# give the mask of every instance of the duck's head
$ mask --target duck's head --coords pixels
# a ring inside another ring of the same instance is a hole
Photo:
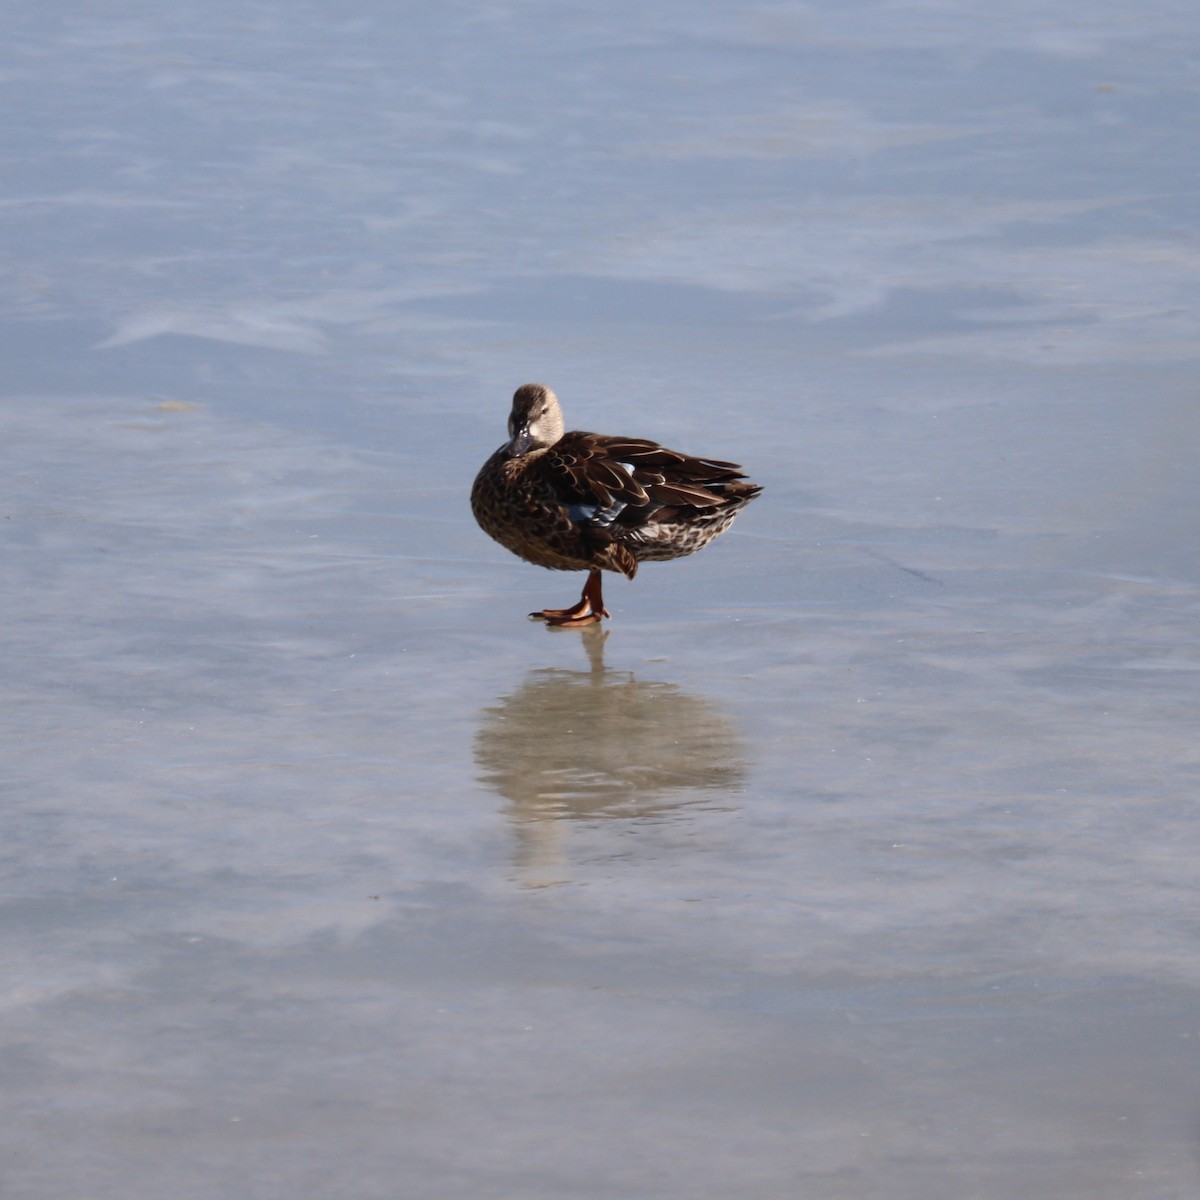
[[[520,386],[514,394],[511,413],[507,422],[510,436],[509,451],[514,457],[551,446],[561,439],[564,431],[562,411],[555,393],[543,384],[531,383]]]

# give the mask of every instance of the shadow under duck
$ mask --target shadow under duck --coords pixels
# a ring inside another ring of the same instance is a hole
[[[575,431],[564,433],[563,413],[553,390],[533,382],[516,389],[508,422],[509,440],[489,458],[476,477],[470,498],[475,519],[487,534],[527,562],[554,570],[589,570],[579,603],[567,609],[546,609],[528,615],[555,627],[587,626],[610,616],[603,603],[601,571],[608,570],[633,578],[640,562],[672,560],[696,552],[729,527],[740,510],[763,490],[746,479],[737,464],[685,455],[647,440]]]

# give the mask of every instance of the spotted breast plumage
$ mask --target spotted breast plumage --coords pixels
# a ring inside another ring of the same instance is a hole
[[[601,573],[605,569],[633,578],[640,562],[669,560],[694,553],[728,528],[741,509],[761,492],[761,487],[747,480],[737,465],[714,459],[691,457],[643,439],[564,431],[562,411],[554,392],[542,384],[526,384],[516,390],[508,423],[510,439],[489,458],[474,481],[471,498],[473,512],[481,528],[504,547],[533,564],[556,570],[587,570],[589,574],[578,603],[567,609],[547,609],[529,614],[553,626],[574,627],[593,624],[610,615],[603,605]]]

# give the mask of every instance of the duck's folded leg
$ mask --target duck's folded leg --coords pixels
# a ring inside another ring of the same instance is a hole
[[[549,627],[568,628],[580,627],[597,623],[610,615],[604,606],[602,596],[602,577],[599,569],[590,571],[578,603],[570,608],[557,610],[545,610],[529,613],[530,619],[543,620]]]

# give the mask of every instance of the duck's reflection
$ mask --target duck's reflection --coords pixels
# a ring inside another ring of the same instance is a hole
[[[474,751],[481,781],[505,797],[515,836],[516,872],[527,883],[559,882],[569,873],[564,841],[567,821],[665,820],[693,805],[730,807],[747,769],[740,739],[734,727],[710,701],[665,682],[638,680],[629,672],[607,670],[602,659],[606,632],[594,627],[578,634],[589,656],[590,670],[542,669],[531,671],[519,688],[482,712]]]

